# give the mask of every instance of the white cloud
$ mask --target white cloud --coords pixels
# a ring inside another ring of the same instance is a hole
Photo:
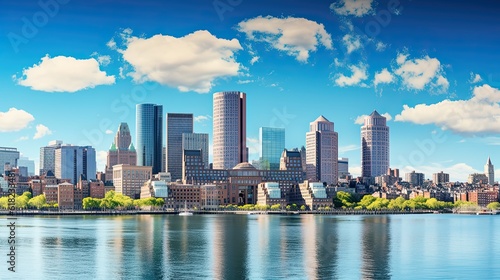
[[[330,9],[340,15],[347,16],[351,15],[357,17],[361,17],[365,15],[373,13],[373,0],[338,0],[330,5]]]
[[[23,76],[15,79],[19,85],[29,87],[34,90],[49,92],[73,92],[89,88],[93,88],[99,85],[107,85],[115,83],[115,76],[107,76],[106,72],[99,70],[99,63],[95,58],[83,59],[77,59],[72,57],[58,56],[51,58],[47,55],[41,59],[41,62],[23,70]]]
[[[493,88],[487,85],[476,86],[473,91],[473,97],[468,100],[459,100],[453,101],[449,100],[445,100],[435,104],[419,104],[414,107],[404,105],[402,112],[395,117],[395,121],[410,122],[423,125],[428,124],[434,124],[444,130],[450,130],[457,133],[474,134],[500,133],[500,90]]]
[[[23,129],[27,127],[35,118],[29,113],[25,111],[14,108],[10,108],[7,112],[0,112],[0,132],[9,132],[18,131]]]
[[[348,171],[349,169],[349,173],[354,177],[352,178],[360,177],[361,175],[361,166],[349,166]]]
[[[351,69],[352,74],[351,76],[347,76],[343,74],[338,74],[336,77],[335,82],[338,86],[342,87],[349,86],[367,86],[361,82],[365,80],[368,78],[367,73],[366,65],[362,64],[358,65],[359,66],[353,65],[349,66],[350,71]]]
[[[343,62],[342,62],[337,58],[334,59],[334,64],[336,67],[340,67],[343,66]]]
[[[107,161],[107,151],[96,151],[96,164],[97,170],[104,171]]]
[[[388,44],[384,44],[384,43],[380,41],[376,43],[376,50],[380,52],[384,51],[386,49],[387,45]]]
[[[345,153],[350,151],[359,150],[360,148],[359,146],[354,144],[349,144],[351,145],[343,146],[339,147],[339,154]]]
[[[432,180],[432,174],[441,172],[442,171],[450,175],[450,181],[453,182],[460,181],[458,182],[463,182],[467,181],[469,174],[476,173],[483,173],[483,171],[477,170],[470,166],[465,163],[459,163],[449,166],[445,166],[439,163],[432,163],[427,165],[413,166],[404,166],[401,170],[401,174],[403,177],[405,173],[409,173],[415,170],[416,172],[420,173],[424,173],[425,177]]]
[[[248,150],[249,155],[258,155],[260,152],[260,143],[258,138],[255,138],[247,137],[246,141],[249,152]]]
[[[255,18],[243,21],[238,24],[238,30],[245,33],[250,40],[266,42],[276,49],[287,53],[288,55],[293,56],[300,62],[307,62],[310,52],[317,51],[317,46],[322,45],[327,49],[332,49],[332,40],[330,34],[326,32],[324,25],[304,18],[296,18],[292,17],[282,18],[278,18],[270,16],[264,17],[260,16]]]
[[[422,90],[427,86],[429,86],[440,91],[447,91],[449,84],[448,80],[443,76],[443,72],[441,64],[439,60],[435,58],[430,58],[429,56],[425,56],[422,58],[410,60],[408,59],[409,55],[405,53],[399,53],[396,60],[397,66],[393,71],[396,75],[402,78],[403,84],[407,89]]]
[[[228,40],[215,37],[209,32],[205,30],[200,30],[179,38],[167,35],[159,34],[149,38],[142,38],[131,36],[131,30],[127,29],[121,34],[125,41],[125,49],[118,50],[126,61],[133,67],[133,71],[127,74],[137,83],[152,81],[176,88],[182,92],[193,91],[200,93],[205,93],[209,92],[217,78],[229,77],[239,75],[242,68],[241,64],[236,61],[234,56],[236,52],[243,49],[237,39]]]
[[[380,84],[389,84],[393,82],[394,82],[394,75],[391,74],[387,69],[386,67],[379,72],[376,72],[375,75],[374,82],[374,86],[376,87]]]
[[[252,80],[239,80],[238,79],[237,84],[246,84],[251,83],[254,81]]]
[[[29,137],[27,136],[24,136],[20,137],[20,138],[16,140],[16,142],[29,140]]]
[[[472,83],[472,84],[481,82],[483,80],[481,76],[478,74],[474,74],[472,71],[470,74],[470,78],[469,82]]]
[[[34,135],[33,139],[39,139],[47,135],[51,135],[52,133],[52,132],[49,128],[42,124],[40,124],[36,126],[36,133]]]
[[[250,62],[251,66],[252,65],[257,62],[259,61],[260,57],[259,56],[256,56],[252,57],[252,58]]]
[[[111,61],[111,57],[108,55],[102,55],[104,56],[99,56],[97,57],[97,61],[98,61],[100,65],[105,66],[109,65]]]
[[[195,122],[203,122],[208,120],[211,119],[211,116],[207,115],[201,115],[199,116],[195,116],[194,119]]]
[[[367,115],[361,115],[355,118],[355,124],[362,125],[364,125],[364,119],[369,116]],[[381,115],[386,118],[386,121],[390,121],[392,120],[392,116],[387,112],[382,114]]]
[[[361,40],[359,36],[348,34],[346,34],[342,39],[343,42],[347,49],[347,54],[349,54],[356,50],[361,48]]]
[[[109,134],[107,135],[112,134],[113,134],[113,131],[109,129],[108,128],[105,132],[105,134]]]

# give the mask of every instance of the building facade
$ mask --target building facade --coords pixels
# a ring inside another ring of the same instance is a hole
[[[136,140],[137,166],[152,166],[152,172],[155,174],[162,171],[162,159],[163,137],[163,105],[147,104],[136,104]]]
[[[488,157],[488,159],[484,167],[484,171],[486,176],[487,176],[488,180],[487,184],[492,185],[495,183],[494,176],[494,167],[491,161],[490,157]]]
[[[314,182],[325,182],[328,184],[337,184],[338,178],[338,134],[334,130],[334,123],[327,120],[324,116],[319,116],[314,122],[310,123],[310,131],[306,133],[306,154],[307,180]]]
[[[362,177],[367,178],[379,176],[385,174],[390,165],[389,158],[390,158],[389,149],[389,128],[386,124],[386,118],[380,115],[377,111],[373,111],[371,115],[365,117],[364,124],[361,128],[361,157]]]
[[[95,149],[90,146],[80,146],[64,145],[55,149],[55,177],[61,179],[70,179],[70,183],[76,184],[80,176],[83,175],[88,179],[96,179],[96,156]]]
[[[248,151],[246,144],[246,94],[238,91],[216,92],[213,97],[213,169],[228,169],[232,168],[241,162],[246,162]]]
[[[346,179],[350,174],[348,169],[349,165],[349,159],[347,158],[338,158],[338,173],[339,179]]]
[[[406,173],[405,176],[405,181],[410,183],[411,185],[416,186],[422,186],[424,182],[425,178],[423,173],[417,173],[414,171],[410,172],[412,173]]]
[[[141,188],[147,181],[152,179],[152,166],[134,166],[121,164],[113,166],[113,182],[116,193],[122,194],[130,197],[134,199],[139,199],[141,192]]]
[[[26,167],[27,169],[28,176],[34,176],[35,174],[35,161],[33,160],[31,160],[27,157],[20,157],[17,162],[17,166],[20,167]]]
[[[439,173],[433,173],[433,181],[436,185],[440,184],[444,184],[449,182],[449,174],[445,173],[442,171]]]
[[[4,174],[5,170],[4,169],[6,162],[7,164],[8,162],[11,167],[15,167],[17,166],[17,162],[20,156],[19,150],[18,152],[16,148],[2,147],[0,147],[0,175]]]
[[[42,147],[40,149],[40,158],[39,175],[43,175],[47,173],[48,171],[55,172],[55,149],[61,147],[61,146],[63,142],[58,140],[53,140],[55,141],[49,141],[48,146]]]
[[[126,164],[135,166],[137,162],[137,154],[134,145],[133,146],[130,130],[127,123],[121,123],[118,128],[114,141],[111,146],[107,153],[106,174],[105,179],[106,177],[108,181],[112,181],[113,176],[112,171],[112,166],[120,164]]]
[[[203,163],[206,169],[210,168],[209,167],[209,135],[204,133],[182,133],[182,151],[187,150],[201,150],[202,155]],[[182,155],[181,157],[181,167],[182,165]],[[177,179],[182,179],[182,175]]]
[[[261,127],[259,130],[260,158],[259,156],[260,164],[260,169],[265,170],[279,170],[280,164],[280,158],[284,148],[285,148],[285,129],[281,128]]]
[[[193,114],[167,113],[166,118],[166,172],[170,173],[174,181],[182,178],[182,145],[183,133],[193,133]]]

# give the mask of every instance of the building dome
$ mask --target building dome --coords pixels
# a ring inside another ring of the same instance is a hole
[[[256,170],[256,168],[254,166],[247,162],[243,162],[238,164],[232,169],[235,170]]]

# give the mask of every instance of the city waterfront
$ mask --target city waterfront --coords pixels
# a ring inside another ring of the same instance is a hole
[[[433,215],[384,215],[362,216],[298,215],[285,216],[275,215],[197,215],[189,217],[169,215],[71,216],[18,217],[16,221],[16,273],[7,272],[7,227],[1,226],[0,237],[5,272],[1,274],[9,279],[180,279],[271,279],[275,278],[308,279],[492,279],[500,278],[500,267],[497,263],[500,255],[500,219],[496,216],[437,214]],[[1,220],[4,225],[8,224],[4,216]]]

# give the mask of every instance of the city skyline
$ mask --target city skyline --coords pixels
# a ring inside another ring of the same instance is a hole
[[[391,168],[399,168],[402,174],[416,170],[430,178],[432,173],[443,171],[450,174],[450,181],[465,181],[468,174],[483,173],[484,160],[490,156],[496,162],[496,147],[500,144],[498,116],[500,69],[494,63],[500,56],[496,15],[500,10],[498,4],[484,1],[446,4],[429,1],[365,1],[357,8],[343,1],[308,3],[276,1],[271,4],[259,1],[243,2],[225,9],[215,7],[213,3],[163,3],[156,1],[123,4],[111,1],[106,4],[91,1],[85,4],[60,1],[55,12],[37,3],[6,3],[2,23],[6,35],[1,43],[5,50],[0,55],[6,66],[0,69],[0,86],[13,97],[4,99],[0,107],[0,146],[15,147],[24,155],[35,161],[38,170],[40,148],[55,138],[74,145],[90,145],[96,149],[99,170],[104,171],[105,157],[120,122],[135,123],[135,104],[150,103],[163,105],[163,119],[167,112],[188,112],[193,114],[195,132],[212,134],[212,93],[236,89],[247,94],[247,143],[250,161],[258,158],[258,128],[264,126],[285,128],[287,149],[305,146],[304,134],[310,121],[322,114],[334,123],[339,136],[339,157],[349,158],[350,174],[361,175],[359,132],[361,119],[375,109],[387,118],[391,133]],[[164,53],[165,57],[146,56],[141,61],[137,54],[142,47],[153,53]],[[74,80],[61,74],[58,70],[79,75],[80,79]],[[38,13],[46,14],[45,22],[33,16]],[[389,15],[381,25],[376,15]],[[171,54],[180,59],[168,64]],[[136,128],[131,126],[131,134],[135,136]],[[269,32],[263,31],[262,26],[269,26]],[[289,33],[295,28],[299,36]],[[206,42],[203,52],[198,47]],[[177,68],[177,64],[185,65],[185,69]],[[156,74],[153,69],[164,69]]]

